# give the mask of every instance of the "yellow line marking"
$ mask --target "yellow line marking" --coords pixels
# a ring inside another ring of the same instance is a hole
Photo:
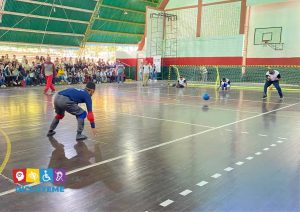
[[[245,86],[232,86],[229,88],[234,88],[242,90],[263,90],[263,84],[261,87]],[[188,84],[188,87],[216,87],[215,85],[209,84],[202,84],[204,85],[196,84],[190,84],[192,83]],[[282,88],[283,91],[295,92],[299,92],[300,90],[300,88]]]
[[[0,133],[4,136],[7,146],[6,152],[4,160],[1,165],[0,168],[0,174],[2,173],[6,166],[9,160],[11,153],[11,142],[7,134],[0,128]]]

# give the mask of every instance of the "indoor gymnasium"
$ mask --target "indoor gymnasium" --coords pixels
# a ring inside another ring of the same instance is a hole
[[[0,211],[126,211],[130,212],[183,211],[300,211],[300,27],[300,0],[0,0]]]

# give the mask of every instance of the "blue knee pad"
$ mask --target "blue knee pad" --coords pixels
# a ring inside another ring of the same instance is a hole
[[[77,116],[77,118],[84,119],[87,117],[87,114],[85,110],[83,113]]]

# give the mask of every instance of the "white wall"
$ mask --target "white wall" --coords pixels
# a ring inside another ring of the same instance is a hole
[[[198,9],[196,8],[190,8],[188,9],[184,9],[173,11],[167,11],[168,14],[172,14],[177,15],[177,38],[179,39],[194,38],[196,37],[196,33],[197,19]]]
[[[251,6],[250,13],[249,33],[248,40],[248,58],[268,58],[291,57],[300,57],[300,40],[299,42],[300,34],[300,1],[289,1],[289,2],[269,4]],[[269,47],[265,47],[258,45],[254,45],[254,36],[255,28],[265,28],[267,27],[282,27],[282,41],[284,44],[284,50],[280,51],[276,51]]]
[[[241,2],[232,2],[234,3],[221,4],[206,6],[203,7],[203,11],[201,29],[201,36],[208,37],[213,37],[220,36],[218,37],[226,36],[230,36],[239,35],[240,19]]]
[[[121,58],[119,59],[124,58],[137,58],[137,52],[135,51],[136,52],[121,51],[116,51],[116,58]]]
[[[285,2],[290,1],[288,0],[247,0],[247,6],[250,6],[262,4],[268,4],[272,3]],[[296,1],[298,0],[293,0]]]
[[[243,37],[242,35],[239,35],[235,36],[231,36],[219,38],[215,37],[216,38],[206,38],[202,37],[194,39],[190,39],[182,40],[178,41],[178,57],[241,57],[242,55]]]

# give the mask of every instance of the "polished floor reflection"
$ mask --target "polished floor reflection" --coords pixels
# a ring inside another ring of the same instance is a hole
[[[170,88],[158,83],[147,87],[142,87],[136,84],[110,85],[99,85],[93,98],[96,123],[100,134],[93,139],[87,122],[85,132],[89,137],[89,141],[75,142],[76,121],[73,116],[67,115],[60,124],[56,135],[50,139],[45,136],[54,114],[51,95],[45,96],[40,88],[16,89],[0,89],[0,97],[1,129],[5,132],[0,134],[0,166],[8,155],[6,134],[11,142],[11,151],[8,162],[0,176],[0,211],[72,211],[250,211],[300,211],[300,93],[285,93],[285,101],[280,101],[277,93],[273,91],[266,100],[261,100],[262,93],[258,91],[234,90],[227,92],[221,92],[206,88],[196,88],[182,89]],[[64,193],[14,193],[15,185],[12,181],[12,170],[16,168],[31,168],[63,168],[68,172],[64,186]],[[212,98],[205,102],[201,97],[204,92],[208,92]]]

